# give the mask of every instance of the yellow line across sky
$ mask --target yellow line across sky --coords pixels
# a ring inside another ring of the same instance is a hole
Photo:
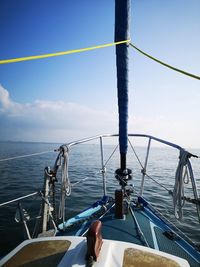
[[[45,58],[54,57],[59,56],[66,55],[70,54],[83,52],[93,50],[107,47],[121,44],[125,43],[129,43],[131,41],[129,40],[126,40],[122,41],[116,42],[104,44],[90,47],[78,49],[65,51],[61,52],[52,53],[40,55],[32,56],[23,57],[19,58],[8,59],[4,60],[0,60],[0,64],[5,64],[19,62],[31,60],[33,60]]]

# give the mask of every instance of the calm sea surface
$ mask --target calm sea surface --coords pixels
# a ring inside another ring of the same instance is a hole
[[[43,187],[44,167],[53,165],[58,153],[53,150],[59,147],[59,144],[35,143],[11,142],[0,142],[0,159],[47,151],[52,151],[52,152],[35,156],[16,159],[0,162],[0,203],[37,191]],[[66,216],[69,217],[80,211],[101,197],[103,193],[101,173],[100,147],[96,144],[84,144],[72,148],[70,152],[69,173],[72,184],[85,178],[84,182],[72,187],[72,194],[70,198],[66,200]],[[184,217],[181,223],[174,218],[172,199],[164,189],[148,178],[146,178],[145,185],[144,196],[160,211],[166,215],[168,219],[174,223],[179,227],[195,242],[200,242],[200,229],[194,204],[185,204],[184,211]],[[149,175],[169,189],[173,190],[175,172],[177,166],[178,152],[174,149],[156,147],[151,149],[149,158],[147,171]],[[14,222],[17,202],[0,208],[0,256],[4,255],[12,249],[23,240],[23,232],[21,224]],[[115,189],[119,187],[117,182],[114,177],[114,172],[119,166],[118,149],[107,163],[107,172],[106,176],[107,182],[107,192],[112,196]],[[133,173],[133,178],[132,182],[136,191],[139,191],[141,180],[141,167],[131,148],[129,150],[130,155],[128,159],[128,168],[132,169]],[[40,206],[40,202],[39,198],[34,196],[29,199],[22,202],[23,206],[32,217],[36,216]],[[194,173],[197,180],[197,185],[200,186],[200,160],[191,159],[194,169]],[[136,146],[135,150],[142,164],[144,165],[146,148],[142,147]],[[104,150],[104,163],[108,160],[116,145],[105,145]],[[190,184],[186,186],[185,195],[191,196]],[[200,155],[200,151],[194,150],[190,152]],[[57,195],[59,192],[59,181],[57,184]]]

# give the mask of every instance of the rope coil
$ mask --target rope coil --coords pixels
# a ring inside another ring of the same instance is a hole
[[[71,195],[71,187],[70,180],[68,174],[68,164],[69,158],[68,154],[69,150],[67,146],[63,146],[59,149],[61,149],[60,155],[61,169],[61,192],[60,196],[59,215],[59,219],[63,219],[63,223],[64,222],[65,216],[65,197]]]
[[[181,150],[180,152],[179,161],[175,176],[175,183],[173,193],[173,194],[174,214],[177,219],[181,220],[183,216],[183,211],[182,209],[185,203],[184,190],[184,184],[188,184],[189,182],[188,163],[190,155],[191,154],[184,150]]]

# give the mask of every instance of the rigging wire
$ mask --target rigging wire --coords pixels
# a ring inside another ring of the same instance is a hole
[[[145,56],[155,61],[160,64],[173,70],[183,74],[192,78],[200,80],[200,76],[195,75],[187,72],[185,71],[172,66],[173,65],[170,65],[148,54],[141,50],[131,43],[129,43],[130,46]]]
[[[105,168],[106,166],[116,151],[119,146],[119,143],[114,149],[113,151],[107,160],[104,165]]]
[[[140,159],[139,158],[139,157],[136,152],[129,138],[128,141],[136,158],[138,162],[142,169],[144,169],[144,167]]]
[[[19,201],[23,199],[28,198],[32,196],[37,195],[40,193],[38,192],[35,192],[31,193],[27,195],[19,197],[15,199],[9,200],[11,201],[7,201],[5,202],[0,204],[0,207],[7,205],[14,202]]]
[[[45,154],[55,152],[51,150],[49,151],[38,152],[36,153],[28,154],[17,156],[7,158],[1,159],[0,158],[0,162],[2,162],[16,159],[29,157],[34,156]]]
[[[200,207],[200,197],[199,199],[197,195],[195,198],[186,197],[184,194],[184,184],[188,184],[190,179],[191,179],[190,174],[188,169],[189,159],[192,156],[196,158],[200,158],[198,157],[199,156],[193,155],[184,150],[181,150],[181,154],[179,164],[177,168],[175,179],[174,191],[169,189],[164,185],[159,182],[147,173],[145,169],[130,140],[129,139],[129,143],[139,164],[142,167],[141,172],[146,175],[145,176],[153,181],[158,185],[168,192],[168,194],[172,196],[173,200],[175,217],[178,219],[181,219],[183,214],[182,210],[185,201],[190,203],[197,204],[195,205]],[[198,210],[200,209],[197,207],[197,211]],[[194,189],[193,187],[193,191],[194,193]]]

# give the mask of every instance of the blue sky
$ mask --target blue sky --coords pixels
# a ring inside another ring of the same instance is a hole
[[[88,52],[32,61],[0,65],[0,140],[63,142],[103,133],[118,133],[115,55],[115,47],[111,47]],[[80,48],[112,42],[114,29],[114,0],[73,0],[0,0],[0,59],[4,59],[57,52]],[[130,48],[129,96],[129,132],[136,133],[147,133],[179,144],[185,147],[200,147],[200,126],[199,122],[200,106],[200,94],[199,81],[189,78],[158,65]],[[200,0],[134,0],[132,4],[131,37],[133,43],[141,49],[174,66],[200,76],[200,55],[199,51],[200,43],[199,31],[200,27]]]

